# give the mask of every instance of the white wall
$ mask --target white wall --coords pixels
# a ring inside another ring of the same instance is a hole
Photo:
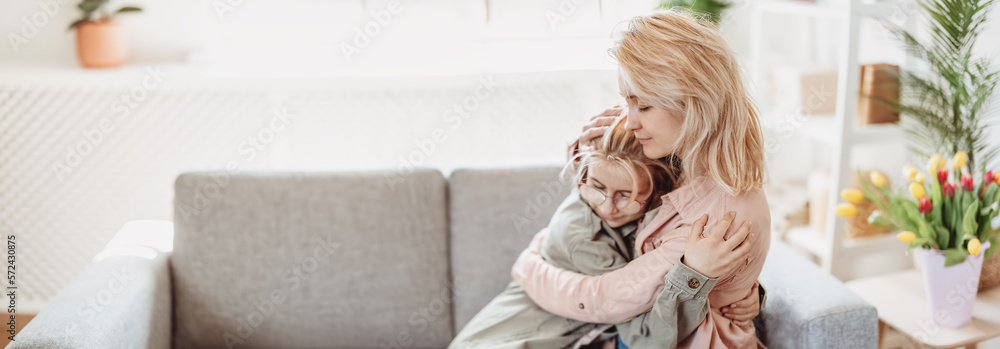
[[[222,169],[234,161],[239,172],[257,170],[308,171],[403,171],[416,167],[438,168],[447,173],[457,167],[487,167],[557,165],[565,160],[565,146],[588,117],[619,100],[613,71],[442,77],[299,79],[217,79],[185,76],[173,67],[164,66],[164,81],[149,90],[124,119],[113,106],[120,96],[135,90],[146,73],[141,69],[129,70],[121,78],[85,83],[36,82],[18,77],[0,84],[0,165],[0,234],[17,234],[21,297],[18,304],[20,311],[37,311],[83,268],[125,222],[136,219],[172,220],[173,182],[177,175],[186,171]],[[275,108],[288,114],[288,125],[276,118]],[[110,120],[110,127],[101,126],[105,119]]]
[[[538,29],[550,25],[545,16],[548,10],[559,14],[560,1],[528,1],[492,3],[490,26],[485,23],[485,1],[422,1],[403,2],[405,14],[396,17],[399,29],[387,31],[381,38],[390,41],[408,40],[437,41],[455,39],[475,39],[471,34],[520,39],[555,38],[609,37],[615,24],[650,7],[655,1],[627,1],[610,4],[603,2],[604,10],[599,10],[598,0],[584,0],[556,29],[539,33]],[[309,18],[304,22],[320,22],[320,17],[313,13],[283,14],[270,10],[275,7],[273,0],[245,0],[231,11],[220,15],[211,1],[183,0],[114,0],[115,5],[139,5],[145,9],[145,13],[125,15],[119,18],[129,27],[135,61],[140,62],[179,62],[188,54],[204,48],[208,39],[205,34],[224,26],[256,21],[268,21],[258,13],[271,14],[273,21],[280,23],[279,19]],[[5,43],[0,46],[0,62],[74,64],[74,33],[65,29],[80,14],[72,0],[5,1],[0,7],[0,33],[4,34]],[[362,7],[361,1],[330,0],[330,21],[347,23],[342,25],[328,24],[337,31],[328,34],[331,39],[340,40],[352,38],[356,25],[371,19],[364,13],[383,9],[384,1],[370,2]],[[749,4],[741,0],[726,14],[725,31],[734,49],[744,57],[748,56]],[[55,15],[38,29],[34,37],[23,35],[28,41],[15,51],[9,41],[8,34],[24,34],[26,20],[49,18],[46,9],[55,9]],[[1000,41],[988,39],[1000,36],[1000,25],[990,24],[978,46],[978,52],[995,56],[1000,52]],[[768,29],[780,33],[794,23],[773,21]],[[996,7],[991,15],[994,23],[1000,23],[1000,7]],[[426,25],[433,21],[448,25]],[[799,52],[784,52],[794,56]],[[878,45],[872,45],[871,49],[878,50]],[[603,23],[595,27],[594,21]]]
[[[990,15],[992,20],[989,26],[983,33],[976,48],[977,53],[986,56],[991,57],[995,62],[1000,61],[1000,40],[996,39],[1000,37],[1000,8],[995,8]],[[992,136],[993,144],[1000,144],[1000,107],[992,109],[996,112],[991,117]],[[991,166],[995,169],[1000,169],[1000,157]],[[996,98],[995,103],[1000,103],[1000,98]]]
[[[293,57],[295,49],[310,46],[314,53],[318,47],[337,53],[330,59],[338,59],[340,43],[353,41],[358,29],[376,20],[371,13],[382,13],[389,8],[389,0],[340,0],[318,1],[296,0],[243,0],[235,7],[225,7],[230,0],[114,0],[111,9],[123,5],[143,6],[144,13],[123,15],[120,19],[129,28],[134,63],[181,62],[191,54],[250,44],[270,50],[258,54],[276,54],[282,51]],[[570,39],[609,39],[612,27],[620,21],[655,7],[655,0],[628,0],[612,2],[596,0],[493,1],[427,0],[404,0],[398,7],[400,11],[389,17],[374,41],[382,46],[397,43],[457,43],[483,41],[528,41]],[[9,43],[0,44],[0,62],[74,65],[74,33],[65,28],[80,15],[73,0],[6,1],[0,7],[0,33],[20,35],[29,41],[15,48]],[[23,24],[36,17],[41,26]]]
[[[363,13],[383,9],[386,3],[334,0],[324,3],[303,1],[304,6],[329,6],[310,13],[277,13],[273,5],[282,0],[248,0],[221,18],[208,0],[137,0],[117,3],[143,6],[146,12],[121,17],[130,30],[135,65],[178,63],[197,53],[216,53],[215,69],[240,71],[265,69],[284,58],[304,56],[292,46],[280,46],[284,39],[301,47],[323,48],[302,61],[339,67],[330,74],[404,75],[415,70],[431,75],[457,71],[464,75],[430,99],[417,98],[443,83],[433,77],[422,80],[321,79],[316,89],[287,90],[284,94],[306,93],[313,96],[285,102],[303,120],[255,163],[255,167],[330,170],[399,166],[399,157],[413,153],[417,141],[442,123],[441,114],[475,82],[461,80],[504,64],[526,71],[609,68],[604,53],[612,28],[622,20],[649,7],[650,1],[620,2],[584,0],[554,30],[545,16],[547,11],[559,11],[560,1],[492,1],[490,25],[485,23],[485,1],[410,1],[358,63],[343,63],[337,45],[353,38],[356,28],[372,19]],[[61,241],[53,254],[48,246],[27,244],[40,255],[57,255],[50,260],[31,262],[26,253],[26,266],[47,266],[52,278],[30,280],[31,273],[23,274],[45,300],[78,272],[125,220],[143,218],[170,219],[171,178],[182,170],[217,166],[236,156],[234,147],[269,114],[270,105],[257,100],[244,115],[238,110],[224,110],[201,119],[176,111],[141,110],[116,134],[67,182],[52,186],[49,164],[63,155],[64,148],[80,140],[80,132],[96,124],[117,90],[103,89],[85,96],[102,99],[87,113],[33,115],[37,123],[29,123],[24,115],[13,115],[8,92],[26,88],[46,91],[67,73],[84,82],[58,93],[77,95],[103,84],[109,72],[76,70],[73,33],[65,29],[78,15],[74,2],[53,0],[0,2],[0,32],[6,41],[0,45],[0,124],[5,125],[0,134],[15,153],[2,153],[3,160],[20,159],[14,173],[4,173],[11,188],[0,192],[0,200],[31,208],[30,215],[4,210],[6,229],[45,237],[44,241]],[[511,79],[505,92],[422,165],[438,167],[515,165],[529,163],[554,163],[562,159],[561,145],[593,111],[617,101],[613,76],[607,70],[589,75],[530,74]],[[725,35],[742,59],[749,57],[749,7],[737,5],[724,22]],[[772,172],[790,173],[806,170],[801,159],[822,157],[821,150],[791,145],[772,158]],[[773,56],[801,57],[801,47],[784,40],[789,22],[775,21],[766,29],[774,34]],[[279,45],[275,60],[259,59],[263,51],[236,51],[244,56],[212,52],[220,47],[235,48],[259,35],[262,42]],[[980,41],[979,51],[996,57],[1000,47],[1000,11],[996,9],[991,26]],[[188,98],[192,94],[166,87],[154,102],[173,106],[173,98]],[[248,85],[250,96],[267,96],[277,89],[260,80]],[[32,35],[25,32],[24,20],[47,18],[46,8],[56,13]],[[322,103],[323,93],[351,93],[351,84],[367,85],[353,98],[337,97]],[[371,139],[383,140],[366,152],[339,152]],[[238,91],[224,90],[204,94],[206,98],[242,98]],[[129,82],[143,77],[140,69],[134,73],[111,70]],[[8,38],[10,34],[24,35],[28,42],[14,49]],[[886,155],[875,150],[858,166],[868,166]],[[60,67],[52,80],[38,78],[48,67]],[[269,20],[248,35],[239,27]],[[360,132],[331,132],[338,125]],[[865,48],[878,51],[881,45],[875,40]],[[323,11],[331,11],[330,22],[322,22]],[[323,150],[339,162],[325,161]],[[476,38],[489,38],[489,45],[476,42]],[[1000,139],[1000,128],[994,128],[994,139]],[[487,161],[475,154],[493,154]],[[299,16],[313,20],[294,23]],[[894,163],[885,172],[897,173]],[[309,66],[306,73],[323,72]],[[371,123],[390,125],[377,129]]]

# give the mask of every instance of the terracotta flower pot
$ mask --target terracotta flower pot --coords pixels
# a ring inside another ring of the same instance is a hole
[[[80,25],[76,28],[77,48],[78,59],[84,68],[104,68],[121,66],[127,62],[129,57],[127,34],[124,27],[115,21],[90,21]]]

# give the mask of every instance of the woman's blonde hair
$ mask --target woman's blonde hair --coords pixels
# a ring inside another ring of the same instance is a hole
[[[642,201],[646,198],[638,198],[640,181],[646,181],[652,190],[643,211],[660,206],[660,198],[674,189],[676,182],[675,172],[680,169],[672,169],[666,161],[648,158],[643,154],[642,146],[635,137],[634,133],[626,130],[624,118],[618,118],[603,136],[594,142],[595,149],[590,151],[583,151],[575,155],[569,162],[562,172],[564,178],[571,170],[573,183],[584,183],[587,179],[590,165],[597,161],[605,161],[618,171],[622,171],[625,175],[632,179],[633,184],[631,200]]]
[[[634,95],[644,102],[660,109],[678,111],[683,115],[683,126],[674,145],[674,155],[680,158],[683,165],[682,180],[687,181],[696,169],[701,169],[732,196],[762,188],[766,178],[765,158],[762,132],[757,109],[750,95],[736,57],[716,26],[706,20],[698,20],[677,10],[670,10],[633,18],[609,52],[619,65],[619,77],[629,95]]]

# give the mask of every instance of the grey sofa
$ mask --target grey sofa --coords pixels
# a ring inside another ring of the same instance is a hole
[[[9,348],[189,348],[200,347],[289,348],[444,348],[463,325],[510,281],[510,266],[534,234],[547,223],[556,206],[569,194],[569,187],[557,180],[558,166],[537,168],[456,170],[447,178],[438,170],[420,169],[407,173],[346,172],[341,173],[185,173],[175,181],[174,221],[138,221],[127,223],[100,255],[19,333]],[[774,241],[761,280],[768,292],[768,301],[757,321],[764,343],[773,348],[876,348],[878,337],[876,310],[780,242]]]

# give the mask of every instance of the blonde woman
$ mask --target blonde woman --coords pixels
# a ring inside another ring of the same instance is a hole
[[[654,218],[641,224],[635,243],[637,258],[623,268],[598,276],[583,275],[548,264],[541,257],[536,246],[529,247],[519,258],[512,270],[513,278],[540,307],[554,314],[589,323],[624,323],[636,317],[648,317],[661,290],[685,287],[664,281],[664,277],[685,253],[692,225],[706,214],[711,217],[705,229],[709,230],[722,219],[749,222],[751,235],[747,242],[750,250],[741,267],[720,276],[708,297],[709,313],[693,334],[679,343],[678,347],[705,348],[735,348],[764,347],[756,338],[753,322],[728,319],[729,305],[747,297],[756,290],[756,280],[762,269],[769,246],[769,209],[762,187],[766,179],[761,129],[756,110],[733,52],[713,25],[678,12],[666,11],[634,18],[610,52],[619,64],[619,87],[628,104],[627,110],[613,108],[593,118],[574,145],[586,148],[610,126],[616,116],[626,114],[626,130],[633,132],[642,145],[644,155],[652,159],[669,159],[680,164],[679,187],[664,196]],[[727,238],[737,233],[734,225],[725,233]],[[691,269],[708,268],[685,262]],[[724,218],[728,211],[736,215]]]
[[[672,190],[676,183],[673,175],[676,171],[662,162],[645,157],[640,144],[619,119],[601,139],[594,150],[582,152],[569,161],[564,173],[572,173],[572,180],[576,187],[557,209],[546,229],[540,254],[552,265],[590,275],[600,275],[622,267],[634,257],[634,241],[639,221],[652,218],[650,207],[659,207],[661,198]],[[454,349],[474,348],[481,349],[559,348],[590,344],[615,335],[603,331],[611,326],[571,320],[545,311],[532,302],[516,282],[511,282],[504,291],[489,303],[461,329],[448,347]],[[640,318],[619,327],[625,330],[639,330],[646,326],[654,326],[657,333],[656,338],[636,332],[641,339],[624,343],[638,347],[661,347],[660,342],[676,343],[677,338],[685,338],[698,327],[708,312],[706,297],[715,283],[683,265],[672,269],[666,278],[682,285],[692,279],[700,280],[700,289],[685,293],[674,292],[658,297],[657,306],[652,309],[656,321],[643,322]],[[734,257],[749,250],[748,245],[739,246],[749,234],[748,226],[743,225],[738,235],[708,253],[695,252],[689,257],[696,261],[700,257],[707,257],[715,266],[732,270],[743,266],[740,259]],[[748,313],[756,313],[758,305],[752,297],[741,303],[741,309]],[[711,235],[717,238],[709,241],[719,242],[730,224],[717,224]],[[707,220],[703,219],[693,225],[692,234],[700,234]]]

